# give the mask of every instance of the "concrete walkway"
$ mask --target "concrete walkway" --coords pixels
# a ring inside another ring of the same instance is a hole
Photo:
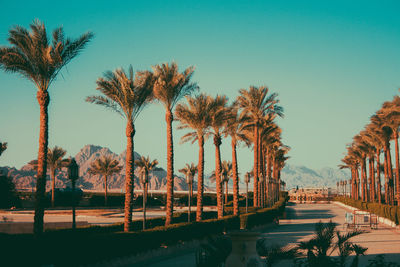
[[[271,229],[261,229],[261,238],[267,238],[267,244],[284,246],[289,245],[294,245],[301,241],[309,240],[314,234],[315,223],[320,221],[325,222],[333,221],[338,224],[337,230],[345,231],[343,224],[345,220],[345,215],[346,209],[332,203],[330,204],[289,204],[286,208],[287,218],[280,220],[280,225]],[[360,266],[367,266],[368,260],[373,258],[379,254],[385,254],[385,259],[389,261],[400,263],[400,234],[393,229],[384,225],[379,225],[377,230],[372,230],[368,229],[369,232],[351,239],[356,243],[369,248],[365,256],[360,258]],[[153,259],[140,265],[133,265],[136,266],[166,267],[173,266],[195,266],[195,252],[190,252],[186,252],[159,259]],[[291,262],[282,262],[276,266],[292,266]]]

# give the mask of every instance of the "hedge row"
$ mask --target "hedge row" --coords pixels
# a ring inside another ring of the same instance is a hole
[[[392,221],[397,225],[399,225],[400,219],[400,207],[383,204],[372,202],[366,202],[359,200],[355,200],[350,198],[342,197],[336,197],[335,200],[356,208],[360,210],[367,211],[377,215],[388,219]]]
[[[104,227],[96,226],[76,229],[75,231],[70,229],[50,231],[45,232],[42,237],[36,238],[31,234],[0,234],[0,244],[8,244],[0,250],[2,262],[12,261],[15,266],[30,266],[52,264],[56,266],[71,266],[87,264],[135,254],[194,239],[200,239],[210,235],[215,235],[230,231],[238,230],[242,228],[249,229],[258,225],[268,223],[284,210],[286,198],[282,198],[274,207],[259,210],[254,213],[237,216],[229,215],[219,219],[212,218],[197,222],[178,222],[187,219],[187,213],[174,214],[174,224],[164,227],[164,218],[156,218],[147,220],[153,228],[142,231],[122,232],[122,224]],[[215,216],[215,212],[204,212],[205,218]],[[194,211],[192,215],[194,220]]]

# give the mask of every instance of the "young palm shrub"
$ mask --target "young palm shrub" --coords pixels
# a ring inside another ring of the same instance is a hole
[[[150,171],[151,171],[158,165],[158,161],[156,160],[151,161],[149,157],[147,157],[141,156],[141,158],[135,161],[136,166],[138,167],[141,175],[141,182],[143,186],[143,230],[145,229],[146,225],[146,207],[147,199],[148,185],[149,179],[148,181]]]
[[[186,97],[187,101],[187,104],[178,104],[176,108],[175,115],[180,122],[178,129],[190,129],[194,130],[182,136],[181,143],[191,141],[193,143],[197,141],[199,146],[199,159],[197,167],[198,179],[196,221],[202,221],[203,203],[204,181],[204,143],[210,134],[209,130],[211,123],[211,119],[210,114],[213,107],[213,99],[205,94],[201,94],[195,97]]]
[[[47,162],[47,168],[48,168],[50,172],[50,176],[52,183],[52,187],[51,204],[53,208],[55,205],[55,182],[56,184],[55,177],[56,171],[62,169],[60,168],[66,167],[69,162],[68,158],[67,160],[62,158],[66,155],[66,151],[60,147],[56,146],[53,149],[49,148],[48,150],[47,157],[48,155]],[[32,166],[37,171],[38,164],[38,160],[34,160],[28,163]]]
[[[103,106],[116,112],[127,120],[126,131],[127,142],[126,157],[125,190],[124,225],[124,232],[131,231],[132,225],[133,188],[134,168],[134,142],[133,138],[135,134],[134,122],[144,107],[152,98],[152,76],[147,72],[137,72],[135,76],[131,65],[127,74],[123,69],[118,69],[113,72],[107,71],[103,77],[98,78],[97,82],[97,89],[105,96],[91,96],[87,97],[86,101],[92,103]]]
[[[278,105],[279,101],[277,98],[278,94],[274,93],[268,95],[269,91],[267,87],[263,86],[259,87],[251,86],[248,90],[244,89],[239,90],[240,95],[238,96],[237,101],[239,108],[243,109],[243,115],[249,118],[246,124],[247,127],[251,127],[253,129],[254,159],[254,203],[254,207],[258,207],[261,203],[258,203],[258,187],[260,168],[259,150],[260,138],[259,129],[263,118],[268,114],[276,114],[282,117],[283,113],[283,109]]]
[[[173,110],[176,104],[185,96],[191,95],[194,91],[198,90],[197,84],[191,82],[191,78],[194,72],[194,67],[190,67],[186,69],[181,73],[178,70],[177,64],[173,62],[174,63],[153,66],[154,84],[153,90],[154,90],[154,97],[164,105],[166,112],[165,118],[167,126],[167,192],[166,215],[166,219],[165,224],[168,225],[171,223],[173,214],[173,199],[174,177],[174,169],[173,165],[174,161],[173,144],[172,123],[174,119],[173,116]]]
[[[0,142],[0,156],[1,156],[3,152],[7,149],[7,142]]]
[[[34,83],[38,90],[36,95],[40,108],[40,127],[39,140],[38,163],[36,197],[34,221],[34,231],[35,235],[39,235],[43,233],[43,223],[45,199],[46,176],[47,166],[48,138],[48,107],[50,100],[48,89],[57,76],[61,69],[65,66],[84,49],[87,43],[93,38],[93,34],[88,32],[75,39],[65,38],[64,32],[62,27],[55,29],[52,35],[52,42],[48,37],[44,24],[37,19],[30,25],[31,31],[21,26],[16,26],[10,29],[8,40],[12,47],[0,47],[0,68],[8,72],[18,73]]]
[[[120,163],[117,159],[113,159],[111,156],[107,155],[103,155],[92,162],[88,170],[89,174],[103,176],[104,180],[104,202],[105,206],[108,206],[107,200],[108,178],[109,177],[120,172],[122,168],[123,167],[119,165]]]
[[[223,192],[221,177],[221,158],[220,147],[222,143],[222,132],[227,122],[231,116],[231,109],[227,106],[228,100],[226,96],[217,96],[213,101],[213,108],[210,113],[211,119],[211,127],[214,139],[215,153],[215,170],[216,188],[217,204],[218,218],[223,218],[223,200],[222,198]]]
[[[188,222],[190,222],[191,214],[191,201],[193,194],[193,185],[194,177],[198,171],[197,166],[192,163],[190,164],[186,164],[184,168],[183,168],[178,171],[185,175],[187,184],[188,184]]]

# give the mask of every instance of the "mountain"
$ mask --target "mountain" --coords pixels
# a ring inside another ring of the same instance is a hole
[[[336,182],[341,180],[350,179],[350,172],[347,170],[342,170],[330,168],[324,168],[320,170],[314,170],[304,166],[286,165],[281,173],[282,180],[286,182],[286,188],[305,187],[329,187],[336,188]],[[126,151],[118,155],[107,148],[93,145],[86,145],[75,155],[75,159],[80,167],[80,179],[77,180],[77,186],[83,189],[90,190],[103,190],[104,186],[104,179],[89,174],[88,169],[91,163],[96,159],[102,155],[110,155],[120,161],[124,167]],[[13,178],[17,188],[34,188],[36,183],[35,172],[30,165],[26,165],[19,169],[8,167],[0,167],[0,172],[6,173]],[[149,189],[154,190],[166,190],[166,171],[162,168],[156,168],[149,174]],[[112,191],[122,191],[125,187],[125,166],[120,173],[108,178],[109,183],[108,188]],[[56,174],[56,188],[62,188],[69,187],[70,181],[67,179],[66,170],[62,170]],[[176,176],[174,183],[174,190],[187,190],[187,185],[184,177]],[[205,191],[215,189],[215,182],[213,183],[208,179],[209,175],[205,175]],[[137,169],[135,169],[134,188],[141,189],[142,186],[139,180],[139,174]],[[245,190],[245,184],[240,176],[240,191]],[[135,160],[141,156],[134,151],[134,156]],[[47,182],[47,189],[50,189],[51,183]],[[230,191],[232,187],[231,179],[229,183]],[[193,189],[197,189],[197,183],[195,182]],[[249,184],[249,189],[252,190],[253,186]],[[50,176],[46,177],[50,182]]]
[[[118,160],[124,166],[120,173],[114,175],[108,178],[108,187],[111,191],[114,190],[122,191],[125,187],[125,166],[126,150],[120,154],[113,153],[110,149],[104,147],[92,145],[85,145],[75,156],[75,160],[80,167],[79,170],[79,174],[81,178],[77,180],[77,186],[83,189],[90,190],[104,190],[104,178],[88,174],[88,170],[91,163],[102,155],[109,155]],[[19,170],[11,167],[0,167],[0,171],[7,174],[12,177],[17,188],[34,188],[36,183],[35,172],[31,166],[27,164]],[[149,189],[154,190],[166,190],[166,171],[162,168],[155,168],[149,175]],[[64,169],[56,173],[56,188],[64,188],[70,186],[70,182],[67,178],[67,173]],[[176,176],[174,182],[174,190],[187,190],[188,187],[184,177]],[[137,168],[134,169],[134,188],[139,189],[143,189],[139,179],[139,173]],[[134,152],[134,160],[141,158],[138,153]],[[50,189],[52,183],[48,182],[46,184],[47,189]],[[50,181],[50,177],[48,175],[46,180]],[[197,183],[195,183],[193,188],[197,188]]]
[[[351,177],[349,170],[343,170],[326,167],[319,170],[315,170],[302,166],[286,165],[283,169],[281,173],[281,179],[286,182],[286,189],[295,188],[297,185],[299,188],[304,187],[327,187],[336,188],[336,182],[343,180],[349,180]]]

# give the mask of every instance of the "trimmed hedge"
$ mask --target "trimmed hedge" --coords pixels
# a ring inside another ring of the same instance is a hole
[[[356,208],[360,210],[367,211],[377,215],[388,219],[392,221],[397,225],[399,225],[400,219],[400,207],[383,204],[372,202],[366,202],[359,200],[355,200],[350,198],[342,197],[336,197],[335,200]]]
[[[187,223],[187,213],[180,213],[174,214],[174,224],[164,227],[164,217],[148,219],[148,225],[153,228],[142,231],[122,232],[122,223],[104,227],[96,226],[81,228],[74,230],[70,229],[46,231],[39,239],[30,234],[0,234],[0,244],[8,244],[1,249],[2,262],[12,262],[16,266],[31,266],[53,264],[57,266],[71,266],[82,265],[132,255],[146,251],[176,244],[185,241],[203,238],[207,236],[220,234],[224,232],[238,230],[244,225],[246,229],[273,221],[284,209],[287,198],[281,198],[272,208],[260,209],[253,213],[238,216],[228,215],[221,219],[211,218],[198,222]],[[216,216],[216,212],[204,212],[204,218]],[[141,229],[141,221],[134,221],[135,229]],[[196,213],[192,212],[193,220]]]

